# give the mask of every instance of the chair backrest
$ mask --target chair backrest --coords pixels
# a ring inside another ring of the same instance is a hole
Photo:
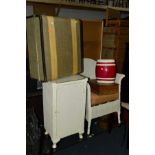
[[[85,76],[91,79],[96,79],[95,69],[96,67],[96,61],[92,59],[88,58],[83,58],[84,69],[83,73],[80,74],[84,76]],[[123,74],[116,73],[116,76],[115,83],[120,84],[121,84],[121,80],[126,76]]]
[[[80,74],[84,76],[85,76],[91,79],[96,79],[95,69],[96,67],[96,61],[92,59],[88,58],[83,58],[84,69],[83,73]]]

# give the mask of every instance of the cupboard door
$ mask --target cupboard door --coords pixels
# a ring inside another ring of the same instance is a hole
[[[84,129],[84,122],[85,104],[85,96],[84,83],[79,82],[74,84],[60,85],[57,88],[57,133],[61,138],[73,134],[78,133],[82,133]]]

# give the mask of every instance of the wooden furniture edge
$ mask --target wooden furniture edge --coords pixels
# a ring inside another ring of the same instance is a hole
[[[83,9],[94,10],[103,11],[107,9],[108,8],[121,11],[125,12],[129,12],[129,8],[115,7],[113,7],[105,5],[88,4],[79,4],[74,2],[70,3],[72,2],[68,3],[70,2],[64,2],[61,0],[26,0],[26,3],[29,5],[33,5],[35,3],[42,3],[52,5],[56,7],[72,8],[79,9]]]

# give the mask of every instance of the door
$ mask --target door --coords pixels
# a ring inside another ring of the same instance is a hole
[[[80,79],[79,82],[73,83],[75,82],[63,84],[58,86],[57,89],[57,132],[58,134],[61,138],[73,134],[80,132],[84,130],[84,123],[85,105],[85,86],[84,88],[85,82],[80,82]]]

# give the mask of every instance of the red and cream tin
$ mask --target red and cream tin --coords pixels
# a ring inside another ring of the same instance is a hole
[[[108,84],[116,82],[115,81],[116,71],[116,67],[115,60],[113,59],[98,59],[96,63],[96,79],[98,83]]]

